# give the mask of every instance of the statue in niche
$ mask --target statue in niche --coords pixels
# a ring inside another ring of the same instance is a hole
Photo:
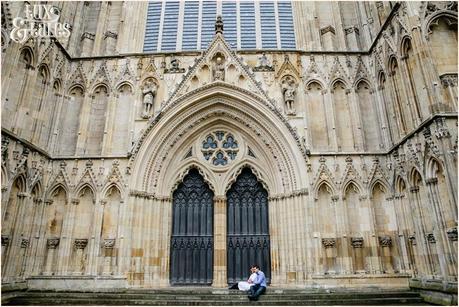
[[[216,59],[216,61],[213,70],[213,76],[214,81],[216,81],[221,80],[219,81],[224,81],[225,77],[225,70],[224,63],[222,57],[218,56]]]
[[[285,105],[286,103],[287,113],[289,115],[295,115],[296,112],[293,106],[296,94],[296,86],[295,82],[292,77],[288,76],[282,82],[282,92],[284,100]]]
[[[143,93],[143,110],[142,117],[144,118],[148,118],[151,116],[151,112],[153,108],[154,99],[155,99],[157,91],[157,85],[151,80],[149,80],[145,82],[142,93]]]

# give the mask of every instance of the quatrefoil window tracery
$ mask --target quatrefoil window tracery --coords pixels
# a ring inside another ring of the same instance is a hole
[[[205,139],[202,143],[202,152],[205,159],[210,162],[215,166],[225,166],[231,161],[235,159],[239,150],[239,146],[233,135],[231,133],[222,131],[215,131],[215,132],[208,134]]]

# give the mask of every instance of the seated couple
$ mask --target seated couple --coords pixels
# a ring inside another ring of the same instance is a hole
[[[250,270],[252,273],[247,281],[242,281],[237,284],[239,290],[245,291],[249,291],[249,296],[247,297],[251,300],[258,300],[259,296],[265,292],[267,287],[265,274],[261,271],[259,265],[253,265]]]

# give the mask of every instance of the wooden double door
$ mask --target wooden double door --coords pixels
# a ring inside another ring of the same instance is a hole
[[[177,189],[173,192],[173,224],[171,242],[170,285],[211,285],[213,278],[213,251],[214,247],[213,228],[213,192],[196,169],[191,169]],[[229,284],[248,279],[250,266],[257,263],[265,273],[269,283],[271,274],[268,214],[268,194],[256,177],[249,169],[244,169],[227,193],[227,280]]]

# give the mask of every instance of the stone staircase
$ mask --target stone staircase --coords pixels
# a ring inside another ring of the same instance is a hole
[[[2,293],[2,305],[145,305],[166,306],[171,305],[194,306],[200,305],[205,306],[255,305],[272,306],[339,305],[427,305],[417,292],[407,289],[393,290],[371,289],[332,289],[328,290],[320,289],[280,289],[270,288],[257,302],[249,301],[245,293],[235,290],[227,290],[208,288],[180,288],[165,289],[128,289],[96,291],[92,292],[62,291],[34,291],[30,290]]]

